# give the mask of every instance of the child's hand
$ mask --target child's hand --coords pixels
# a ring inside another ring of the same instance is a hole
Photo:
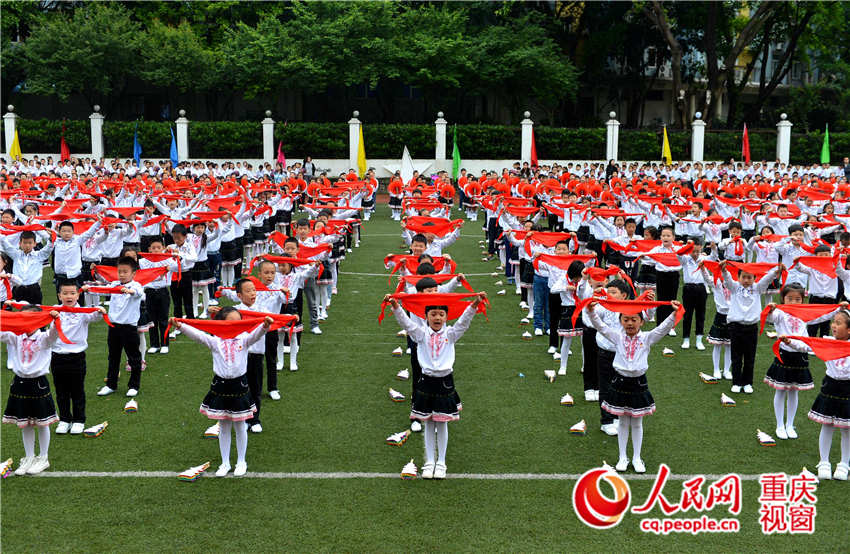
[[[209,306],[208,309],[209,314],[213,316],[219,312],[221,310],[221,306]]]
[[[670,305],[674,308],[678,310],[682,303],[676,300],[671,300],[670,303]]]
[[[126,287],[121,287],[121,292],[125,294],[133,294],[133,289]]]
[[[449,261],[453,260],[452,259],[452,256],[449,254],[443,254],[443,258]]]
[[[461,280],[465,280],[465,275],[463,273],[459,273],[461,274],[458,274],[458,279]]]
[[[721,270],[726,270],[727,260],[723,259],[725,260],[720,261],[718,265]]]
[[[458,225],[459,228],[464,226],[464,222],[462,219]]]
[[[784,335],[779,337],[779,340],[783,343],[787,345],[790,345],[791,343],[791,339]]]
[[[270,316],[266,316],[264,320],[263,327],[268,330],[273,323],[274,321]]]
[[[850,305],[847,301],[842,301],[844,302],[840,302],[839,305],[840,306],[843,308],[847,308],[848,305]]]
[[[172,317],[170,318],[169,319],[169,325],[176,327],[178,330],[181,326],[183,324],[174,317]]]
[[[106,314],[107,312],[107,310],[102,306],[97,306],[96,309],[98,311],[102,314]]]
[[[654,290],[649,290],[646,297],[649,301],[654,301],[656,297],[655,292]]]
[[[90,288],[89,285],[85,285],[80,288],[80,290],[83,292],[87,292],[89,289]]]
[[[49,312],[50,316],[55,319],[55,318],[59,317],[59,312],[55,310],[53,310]]]
[[[767,304],[766,308],[771,312],[776,308],[776,303],[772,302]]]
[[[597,305],[598,305],[598,301],[594,301],[589,304],[588,304],[587,308],[589,312],[593,312]]]

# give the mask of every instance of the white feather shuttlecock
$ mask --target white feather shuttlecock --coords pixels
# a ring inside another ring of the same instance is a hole
[[[418,472],[417,467],[412,458],[403,468],[401,472],[401,478],[404,480],[411,480],[416,478]]]
[[[553,383],[555,379],[556,375],[556,374],[555,370],[544,370],[544,375],[550,383]]]
[[[388,391],[390,399],[394,402],[402,402],[405,400],[405,396],[401,393],[392,388],[389,388]]]
[[[722,393],[721,396],[721,405],[727,407],[732,407],[736,406],[736,402],[730,397],[724,393]]]
[[[585,421],[583,418],[581,421],[570,427],[569,432],[570,434],[579,435],[585,435],[587,426]]]
[[[108,422],[105,421],[101,423],[88,428],[84,430],[84,436],[92,438],[100,437],[108,426]]]
[[[411,432],[409,429],[391,435],[385,439],[385,444],[396,446],[400,446],[404,444],[410,436]]]
[[[774,438],[768,434],[764,432],[757,428],[757,438],[761,446],[765,447],[776,446],[776,442]]]
[[[198,466],[192,467],[182,472],[178,476],[178,480],[186,482],[193,482],[210,466],[210,462],[206,462]]]
[[[204,438],[209,439],[214,439],[219,437],[220,431],[220,423],[216,422],[215,424],[207,428],[204,433]]]
[[[400,346],[392,351],[392,357],[401,357],[404,351]]]
[[[406,367],[405,369],[399,371],[396,375],[396,379],[399,380],[404,381],[408,380],[410,376],[409,371]]]
[[[699,372],[699,377],[702,382],[706,384],[715,384],[719,383],[719,379],[712,376],[703,372]]]
[[[572,406],[574,405],[574,401],[573,397],[569,394],[568,393],[561,397],[560,401],[560,405],[565,406]]]

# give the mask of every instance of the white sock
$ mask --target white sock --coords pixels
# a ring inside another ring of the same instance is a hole
[[[203,309],[203,313],[207,313],[208,311],[210,296],[208,287],[205,285],[201,287],[201,294]]]
[[[798,407],[798,403],[799,395],[797,390],[788,390],[787,393],[787,398],[786,419],[785,417],[786,425],[789,426],[794,427],[794,421],[796,413]]]
[[[425,464],[434,464],[435,448],[436,437],[435,434],[435,423],[431,420],[426,420],[424,423],[423,436],[424,440],[425,458]]]
[[[230,420],[219,420],[220,429],[218,437],[222,464],[230,465],[231,430],[233,422]]]
[[[847,465],[850,465],[850,429],[841,429],[841,462]]]
[[[445,465],[445,461],[448,438],[448,422],[436,422],[436,433],[438,453],[437,460],[438,463]]]
[[[619,416],[618,437],[619,459],[628,459],[627,452],[627,448],[629,433],[631,426],[630,422],[631,416],[623,415]]]
[[[38,426],[39,453],[41,457],[47,458],[49,450],[51,435],[49,426]]]
[[[730,371],[732,362],[731,357],[731,346],[724,346],[724,371]]]
[[[25,453],[25,457],[35,457],[35,430],[33,426],[28,426],[21,429],[22,435],[22,439]]]
[[[633,459],[641,459],[641,454],[643,434],[642,418],[638,417],[631,417],[631,435],[633,451]],[[621,426],[623,423],[621,420]]]
[[[224,265],[222,268],[222,285],[226,287],[232,286],[233,282],[233,266],[228,265]]]
[[[200,293],[200,287],[193,285],[192,290],[192,307],[193,315],[196,319],[198,315],[197,306],[198,302]]]
[[[822,425],[819,438],[819,448],[820,462],[824,462],[829,463],[829,456],[834,429],[831,425]]]
[[[527,303],[529,308],[529,313],[533,313],[534,306],[534,302],[533,289],[528,289],[528,296]]]
[[[720,360],[721,356],[722,346],[718,345],[714,345],[712,350],[712,354],[713,368],[715,372],[720,372]]]
[[[699,344],[701,344],[703,340],[703,335],[696,335],[696,342]]]
[[[233,427],[235,431],[237,452],[237,463],[244,463],[246,458],[247,445],[248,439],[247,426],[247,422],[243,421],[233,422]]]
[[[506,259],[505,252],[504,248],[499,248],[499,254],[500,264],[503,266],[507,265],[506,264]]]
[[[297,333],[293,333],[291,338],[290,355],[290,367],[297,367],[297,357],[299,349],[299,342]]]
[[[773,405],[777,428],[783,428],[785,419],[784,410],[785,412],[786,391],[782,390],[776,390],[774,396]]]
[[[563,337],[561,346],[561,350],[560,369],[565,370],[567,366],[571,343],[573,337]]]
[[[285,360],[285,356],[284,352],[285,344],[284,334],[279,332],[277,350],[277,361],[281,363]]]

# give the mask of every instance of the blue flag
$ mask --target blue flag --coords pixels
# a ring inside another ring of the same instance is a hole
[[[142,148],[139,142],[138,137],[138,122],[136,122],[134,134],[133,155],[136,164],[140,169],[140,157],[142,153]]]
[[[178,152],[177,145],[175,137],[173,128],[170,127],[171,136],[170,159],[174,168],[176,168],[179,162]]]

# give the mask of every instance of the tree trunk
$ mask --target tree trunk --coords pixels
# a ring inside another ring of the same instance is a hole
[[[673,84],[673,88],[671,98],[673,111],[676,118],[676,126],[684,128],[686,119],[684,102],[679,100],[679,91],[682,90],[681,68],[683,52],[681,45],[674,35],[665,11],[659,0],[654,0],[645,7],[645,12],[648,18],[661,32],[671,51],[671,68]]]

